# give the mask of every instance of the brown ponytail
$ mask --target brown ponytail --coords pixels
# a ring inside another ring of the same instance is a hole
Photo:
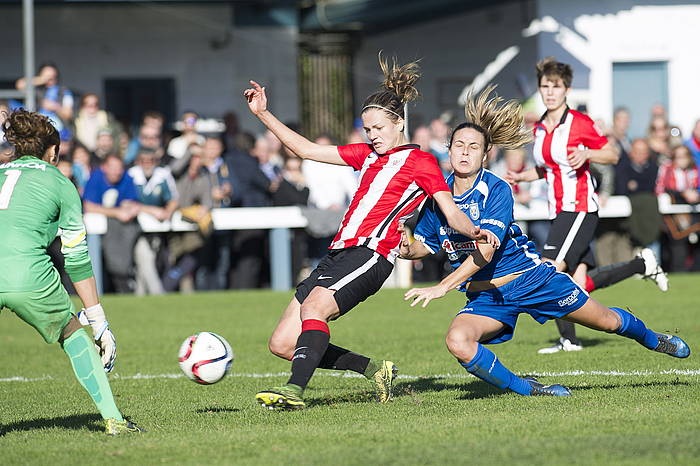
[[[384,76],[381,89],[368,97],[363,104],[363,112],[369,108],[379,108],[385,110],[389,118],[395,122],[400,118],[406,118],[404,111],[404,105],[409,102],[416,100],[420,95],[415,85],[421,76],[417,60],[400,66],[394,57],[391,64],[381,56],[381,51],[379,54],[379,64]]]

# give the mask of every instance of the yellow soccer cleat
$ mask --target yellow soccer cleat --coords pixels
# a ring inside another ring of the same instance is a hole
[[[258,392],[255,397],[257,402],[269,409],[303,409],[305,404],[301,396],[301,388],[289,384],[284,386],[271,388],[273,389]]]
[[[146,431],[136,425],[132,422],[127,420],[118,420],[114,418],[110,418],[105,420],[105,431],[107,435],[117,435],[129,433],[141,433]]]
[[[373,384],[375,388],[377,401],[381,403],[385,403],[392,399],[392,395],[393,383],[397,376],[398,372],[397,366],[392,361],[382,361],[381,364],[380,369],[375,372],[370,380]]]

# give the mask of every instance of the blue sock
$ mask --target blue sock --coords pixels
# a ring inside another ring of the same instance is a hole
[[[467,371],[479,378],[489,383],[502,389],[509,389],[521,395],[529,396],[531,393],[531,387],[529,383],[523,379],[517,376],[509,370],[500,362],[495,354],[481,344],[478,344],[478,349],[474,358],[468,363],[459,362]]]
[[[620,328],[615,332],[618,334],[635,340],[647,348],[653,350],[658,346],[658,339],[655,333],[647,328],[642,321],[629,312],[620,308],[612,307],[610,309],[616,312],[620,317],[622,322]]]

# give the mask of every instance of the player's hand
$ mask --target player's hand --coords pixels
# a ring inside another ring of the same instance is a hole
[[[95,339],[97,349],[103,364],[105,372],[112,372],[116,358],[116,341],[113,334],[107,326],[100,336],[101,337]]]
[[[81,310],[77,317],[82,325],[90,325],[92,329],[97,350],[99,354],[106,372],[110,372],[113,368],[116,357],[116,341],[110,329],[102,307],[100,303]]]
[[[407,291],[404,296],[404,300],[407,301],[414,299],[409,306],[413,307],[422,302],[422,308],[426,308],[431,300],[443,297],[449,291],[444,285],[439,284],[434,286],[425,288],[413,288]]]
[[[251,80],[250,83],[253,87],[245,90],[243,94],[247,101],[250,111],[256,116],[267,110],[267,98],[265,92],[265,88],[260,86],[257,82]]]
[[[491,245],[494,249],[498,249],[500,246],[500,241],[498,237],[492,232],[490,230],[482,229],[476,238],[477,242],[481,243],[485,243]]]
[[[521,174],[510,170],[508,170],[504,177],[504,178],[512,187],[521,181]]]
[[[398,230],[401,234],[399,254],[402,258],[410,258],[410,241],[407,233],[406,228],[403,222],[399,222],[398,226]]]
[[[588,160],[590,152],[587,150],[581,150],[577,149],[572,152],[567,154],[567,158],[570,166],[575,170],[576,170],[585,164]]]

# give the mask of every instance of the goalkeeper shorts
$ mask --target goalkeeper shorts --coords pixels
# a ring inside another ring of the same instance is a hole
[[[8,292],[0,293],[0,311],[4,306],[15,313],[18,317],[37,330],[47,344],[56,343],[61,336],[64,328],[75,313],[71,299],[58,278],[48,286],[40,290],[21,292]]]

